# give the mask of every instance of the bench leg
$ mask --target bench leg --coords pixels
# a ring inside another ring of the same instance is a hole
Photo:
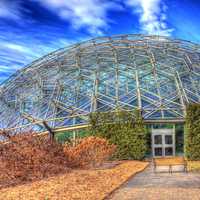
[[[153,169],[155,174],[156,172],[156,165],[155,164]]]
[[[169,173],[173,174],[172,173],[172,167],[173,166],[169,165]]]
[[[187,174],[188,172],[187,165],[184,165],[184,170]]]

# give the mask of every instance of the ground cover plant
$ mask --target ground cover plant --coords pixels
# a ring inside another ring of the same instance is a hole
[[[129,112],[121,110],[117,110],[114,112],[104,112],[98,113],[98,112],[90,114],[90,121],[91,129],[90,127],[91,134],[108,139],[110,143],[117,145],[117,150],[115,154],[115,158],[122,159],[131,159],[142,160],[145,156],[147,149],[147,134],[141,114],[140,110],[136,110],[133,112]]]

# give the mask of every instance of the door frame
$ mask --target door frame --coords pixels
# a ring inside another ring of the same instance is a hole
[[[152,125],[151,130],[151,139],[152,155],[154,157],[168,157],[175,156],[176,150],[176,148],[175,143],[176,145],[175,136],[175,125],[173,125],[173,128],[162,128],[154,129]],[[162,144],[155,144],[154,140],[154,136],[156,136],[157,135],[161,135],[162,140]],[[171,135],[172,137],[172,144],[166,144],[165,140],[165,136],[167,135]],[[162,148],[162,156],[155,156],[155,148]],[[172,149],[172,155],[165,155],[165,148],[168,148],[166,147],[171,147]]]

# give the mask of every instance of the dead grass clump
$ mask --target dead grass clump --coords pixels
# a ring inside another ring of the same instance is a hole
[[[75,147],[71,147],[69,144],[64,147],[64,151],[71,167],[79,167],[83,168],[96,167],[100,165],[104,162],[109,159],[114,152],[116,148],[116,146],[114,145],[110,145],[106,139],[91,136],[81,140]]]
[[[19,184],[24,182],[31,181],[54,175],[65,171],[66,172],[68,164],[65,154],[64,154],[62,145],[50,140],[46,137],[42,136],[33,136],[33,133],[24,133],[13,136],[9,136],[9,142],[6,144],[1,144],[0,147],[0,188],[2,187]]]

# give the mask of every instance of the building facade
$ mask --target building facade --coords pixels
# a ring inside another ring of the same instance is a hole
[[[150,128],[152,133],[151,142],[153,156],[163,156],[176,155],[183,142],[183,125],[186,113],[186,107],[188,103],[200,103],[200,45],[186,41],[157,36],[137,35],[117,35],[117,36],[97,38],[55,51],[35,61],[26,67],[18,71],[6,81],[2,84],[0,94],[0,129],[10,129],[16,131],[28,130],[41,131],[45,129],[41,122],[45,120],[51,128],[72,127],[88,124],[87,123],[89,113],[98,111],[103,112],[113,110],[117,107],[129,111],[129,110],[140,109],[144,120]]]

